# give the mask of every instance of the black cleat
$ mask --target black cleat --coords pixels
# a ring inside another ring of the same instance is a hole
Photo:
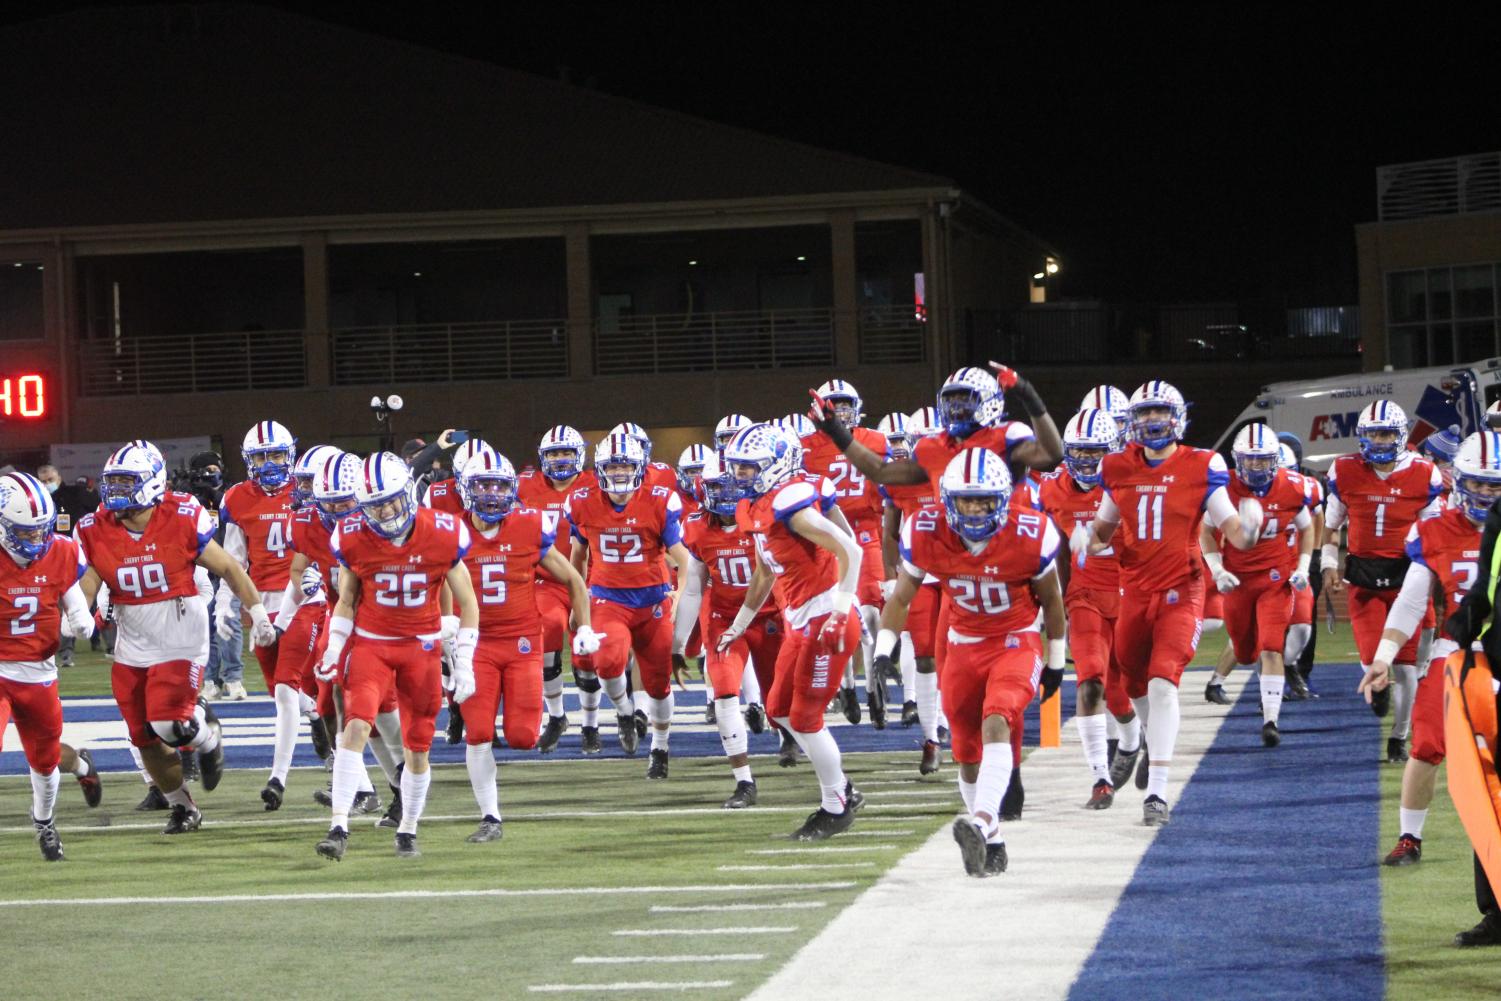
[[[381,804],[377,793],[373,790],[358,792],[352,802],[351,809],[351,814],[366,815],[379,811]]]
[[[1455,935],[1453,943],[1456,947],[1464,948],[1501,945],[1501,918],[1493,913],[1487,915],[1474,927]]]
[[[600,733],[598,727],[582,726],[581,731],[581,752],[586,755],[595,755],[601,753],[602,747]]]
[[[1136,749],[1129,751],[1118,749],[1110,768],[1110,782],[1114,788],[1119,789],[1131,778],[1141,755],[1142,749],[1139,745]]]
[[[314,716],[309,718],[310,739],[314,750],[320,760],[330,759],[333,749],[325,722],[321,716]]]
[[[312,794],[312,798],[316,804],[326,808],[331,808],[332,804],[331,789],[317,789]]]
[[[1109,738],[1107,741],[1107,766],[1113,764],[1117,754],[1119,742],[1119,738]]]
[[[278,810],[283,804],[285,788],[281,781],[272,776],[267,782],[260,795],[265,811],[270,812]]]
[[[901,725],[904,727],[910,727],[919,723],[919,719],[916,701],[909,701],[903,703],[901,715]]]
[[[1391,685],[1387,687],[1372,693],[1370,706],[1374,714],[1378,717],[1384,717],[1388,715],[1391,705]]]
[[[332,827],[327,834],[316,846],[316,853],[325,858],[336,861],[342,860],[346,849],[349,836],[348,832],[340,827]]]
[[[620,745],[627,755],[634,756],[637,752],[640,740],[643,735],[638,732],[633,717],[629,715],[617,715],[618,737]]]
[[[1113,805],[1114,787],[1106,780],[1099,780],[1094,783],[1089,800],[1084,805],[1085,809],[1096,810],[1104,810],[1109,808]]]
[[[646,738],[649,728],[649,722],[646,713],[642,710],[635,710],[632,716],[635,732],[638,740]]]
[[[645,777],[650,780],[668,779],[669,765],[669,752],[665,749],[651,749],[650,754],[650,760],[648,769]]]
[[[847,778],[843,795],[848,813],[856,813],[864,806],[865,798],[861,792],[853,786],[852,782]]]
[[[1207,702],[1218,705],[1229,705],[1230,701],[1225,694],[1222,683],[1219,678],[1215,676],[1206,686],[1204,696]]]
[[[52,862],[65,860],[62,844],[53,819],[42,822],[33,819],[36,839],[44,859]]]
[[[561,737],[569,729],[569,721],[566,715],[559,716],[549,716],[547,722],[538,742],[538,749],[540,753],[545,754],[551,753],[556,747]]]
[[[765,731],[767,719],[764,707],[758,703],[751,703],[744,711],[744,718],[747,728],[750,733],[759,735]]]
[[[1134,780],[1135,787],[1139,790],[1145,790],[1148,786],[1150,763],[1150,752],[1143,734],[1142,745],[1142,753],[1137,764]]]
[[[179,752],[182,771],[182,779],[184,783],[198,781],[202,778],[198,757],[195,753],[184,749]]]
[[[966,817],[960,817],[953,822],[952,829],[954,840],[958,843],[965,872],[972,877],[985,878],[986,842],[985,837],[977,825]]]
[[[1266,721],[1261,728],[1261,738],[1265,747],[1272,748],[1278,747],[1281,741],[1280,731],[1275,721]]]
[[[483,818],[475,832],[468,836],[466,841],[473,844],[484,843],[501,840],[503,836],[503,830],[502,821],[492,816],[487,815]]]
[[[377,828],[390,829],[398,828],[403,816],[403,808],[399,789],[395,789],[393,793],[392,799],[385,812],[376,822]]]
[[[854,811],[848,805],[843,813],[837,814],[829,813],[821,807],[809,815],[801,827],[793,833],[791,840],[805,842],[826,840],[849,829],[854,819]]]
[[[215,731],[218,738],[212,751],[200,752],[196,755],[199,765],[202,786],[205,791],[213,791],[222,779],[224,771],[224,748],[222,736],[222,728],[216,719],[209,724]]]
[[[1159,797],[1153,795],[1146,798],[1143,804],[1143,824],[1150,827],[1167,825],[1170,820],[1170,810],[1167,803]]]
[[[853,687],[840,688],[839,697],[841,709],[846,720],[853,725],[859,724],[861,720],[861,711],[857,693]]]
[[[732,810],[744,809],[756,805],[758,798],[755,781],[738,781],[732,796],[723,803],[723,809]]]
[[[951,735],[950,729],[947,725],[940,723],[937,728],[938,742],[943,743],[949,740]]]
[[[925,741],[922,750],[922,755],[919,769],[920,775],[929,775],[939,771],[941,762],[940,746],[934,741]]]
[[[171,815],[167,824],[163,830],[163,834],[172,835],[192,832],[199,829],[201,822],[201,812],[196,808],[178,804],[171,807]]]
[[[1285,671],[1286,692],[1285,698],[1294,701],[1300,701],[1309,699],[1311,694],[1306,680],[1295,666]]]
[[[1025,797],[1025,791],[1022,784],[1020,765],[1012,769],[1008,787],[1003,797],[1001,805],[1001,821],[1015,821],[1021,819]]]
[[[1386,762],[1396,764],[1406,762],[1409,758],[1405,738],[1389,737],[1387,743]]]
[[[168,809],[169,805],[158,787],[154,784],[149,786],[147,794],[134,809],[138,811],[155,811]]]
[[[77,778],[87,806],[94,809],[99,806],[102,800],[102,780],[97,769],[93,763],[91,753],[86,747],[76,751],[77,756],[89,765],[89,774]]]
[[[707,724],[717,724],[717,710],[712,693],[706,702],[704,717]]]
[[[788,733],[784,731],[781,736],[778,759],[778,766],[785,768],[797,766],[799,748],[794,738]]]
[[[1009,861],[1005,843],[996,844],[987,844],[984,871],[986,877],[997,875],[1005,872]]]
[[[395,855],[399,858],[415,858],[420,857],[421,853],[417,846],[415,833],[397,833],[395,837]]]
[[[867,707],[873,727],[878,730],[884,730],[887,722],[886,708],[887,700],[884,684],[878,680],[872,684],[868,679],[867,684]]]
[[[457,706],[451,703],[448,707],[448,717],[445,734],[447,743],[452,746],[457,746],[463,742],[464,727],[462,715]]]
[[[503,749],[508,747],[503,732],[498,729],[492,738],[491,745],[492,749]]]
[[[1405,833],[1400,836],[1395,847],[1383,858],[1382,865],[1390,867],[1396,867],[1412,865],[1420,862],[1422,853],[1421,846],[1421,839]]]

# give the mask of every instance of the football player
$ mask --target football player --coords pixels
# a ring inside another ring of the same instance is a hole
[[[1108,413],[1116,422],[1118,433],[1118,439],[1123,446],[1126,441],[1129,422],[1129,398],[1123,391],[1113,385],[1103,384],[1089,391],[1081,402],[1079,410],[1097,409]]]
[[[464,510],[458,490],[458,479],[465,464],[480,449],[489,446],[479,437],[470,437],[458,445],[451,459],[452,477],[430,483],[427,487],[422,502],[423,506],[460,515]]]
[[[754,423],[750,418],[741,414],[729,414],[721,419],[716,425],[713,434],[714,443],[716,452],[722,459],[725,447],[738,431]]]

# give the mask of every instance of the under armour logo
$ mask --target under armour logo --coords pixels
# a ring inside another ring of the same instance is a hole
[[[1175,475],[1166,475],[1161,478],[1161,483],[1171,483],[1175,481]]]
[[[158,548],[156,544],[147,544],[142,547],[146,551],[154,551]]]
[[[628,525],[636,525],[639,519],[632,517],[625,519],[625,523]]]
[[[45,575],[37,575],[33,577],[34,583],[42,583],[46,582],[47,578]]]
[[[1389,487],[1389,495],[1400,495],[1401,491],[1400,487]]]
[[[982,567],[985,574],[996,574],[1000,571],[998,566],[987,566]]]
[[[415,564],[419,564],[423,562],[423,555],[419,553],[420,554],[415,554],[410,558],[410,562]]]

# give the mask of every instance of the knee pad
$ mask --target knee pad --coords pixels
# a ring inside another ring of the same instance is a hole
[[[174,748],[183,748],[191,744],[197,737],[199,733],[199,725],[194,717],[186,721],[151,721],[150,726],[155,735],[165,744]]]
[[[542,677],[544,682],[554,681],[560,678],[562,673],[561,656],[556,653],[545,656]],[[576,680],[579,672],[575,671]]]
[[[581,692],[596,693],[601,690],[601,684],[597,674],[593,672],[584,672],[574,669],[573,674],[576,685]]]

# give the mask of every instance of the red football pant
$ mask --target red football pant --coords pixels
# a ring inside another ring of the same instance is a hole
[[[1445,759],[1444,672],[1445,656],[1431,660],[1427,673],[1419,682],[1412,711],[1411,732],[1411,757],[1435,766],[1441,764]]]
[[[921,584],[909,607],[906,628],[912,642],[914,658],[934,658],[937,637],[939,612],[942,591],[939,584]]]
[[[706,638],[706,665],[714,699],[727,698],[740,692],[747,656],[751,661],[764,696],[773,687],[777,662],[785,636],[783,622],[778,614],[769,614],[755,618],[746,632],[723,651],[718,650],[718,640],[733,621],[735,615],[711,612],[707,615]]]
[[[1293,610],[1290,620],[1290,624],[1311,625],[1313,621],[1314,607],[1315,602],[1313,588],[1307,586],[1301,591],[1294,591]]]
[[[775,719],[788,718],[790,729],[803,733],[817,732],[823,728],[825,710],[841,683],[845,667],[859,645],[862,621],[852,608],[845,623],[843,651],[825,652],[819,648],[818,637],[829,615],[816,616],[803,629],[789,630],[785,635],[776,661],[774,682],[765,693],[768,715]]]
[[[44,775],[49,774],[59,766],[63,713],[56,682],[26,683],[0,678],[0,746],[2,746],[7,723],[14,719],[26,760],[32,770]]]
[[[503,699],[504,707],[503,729],[507,744],[516,750],[528,750],[535,746],[540,731],[542,711],[542,655],[537,634],[528,637],[481,638],[474,656],[475,693],[459,706],[464,722],[466,744],[489,744],[495,736],[495,719]]]
[[[1248,573],[1237,587],[1224,596],[1224,623],[1234,649],[1237,664],[1256,663],[1261,652],[1283,653],[1285,646],[1287,629],[1292,613],[1293,591],[1285,579],[1273,580],[1263,571],[1253,575]]]
[[[856,605],[881,608],[883,604],[881,593],[881,584],[884,579],[884,561],[878,532],[871,532],[871,541],[860,543],[863,552],[857,587]],[[862,534],[857,528],[857,538]]]
[[[1225,607],[1224,596],[1214,586],[1207,586],[1200,619],[1218,619],[1223,620],[1225,615]]]
[[[252,643],[252,647],[256,660],[260,667],[266,687],[267,693],[274,693],[280,639],[268,647],[262,647]]]
[[[1178,686],[1184,669],[1193,656],[1200,638],[1205,579],[1197,577],[1185,581],[1179,588],[1156,592],[1126,588],[1123,592],[1114,636],[1114,654],[1122,677],[1124,693],[1131,699],[1146,697],[1149,679],[1163,678]]]
[[[131,743],[137,747],[151,746],[161,742],[149,722],[188,721],[194,714],[203,667],[180,659],[143,668],[114,663],[111,674],[112,690],[123,719],[127,725]]]
[[[550,580],[539,578],[535,586],[536,605],[542,622],[542,653],[562,652],[567,644],[568,628],[571,611],[570,593],[566,586]]]
[[[275,685],[283,685],[313,694],[317,691],[313,670],[321,660],[327,644],[327,628],[328,606],[322,603],[301,605],[289,626],[272,649],[276,652],[274,683],[267,691],[274,692]]]
[[[1114,634],[1120,606],[1120,591],[1109,589],[1072,588],[1066,599],[1069,650],[1073,658],[1077,683],[1096,681],[1102,682],[1107,710],[1115,716],[1127,715],[1134,711],[1122,685],[1121,674],[1114,660]]]
[[[358,719],[373,727],[375,718],[394,689],[396,705],[400,712],[403,747],[412,752],[426,752],[431,748],[436,718],[443,701],[441,690],[441,652],[438,642],[414,639],[376,640],[356,635],[351,641],[351,649],[344,683],[346,720]]]
[[[1388,612],[1398,593],[1398,589],[1386,590],[1374,590],[1348,584],[1348,601],[1352,626],[1360,660],[1363,665],[1372,664],[1380,641]],[[1399,651],[1395,659],[1394,664],[1416,664],[1419,633],[1415,632]]]
[[[987,716],[1003,716],[1014,735],[1020,732],[1024,710],[1035,696],[1043,664],[1041,639],[1036,631],[1009,634],[1003,641],[990,639],[977,643],[949,643],[941,694],[951,733],[951,749],[954,760],[961,763],[979,763],[982,756],[982,723]]]
[[[633,608],[602,599],[594,599],[591,608],[591,626],[595,632],[604,634],[601,649],[586,660],[601,680],[622,676],[627,669],[629,654],[635,652],[643,687],[649,698],[664,699],[670,694],[671,671],[672,622],[669,599],[641,608]]]

